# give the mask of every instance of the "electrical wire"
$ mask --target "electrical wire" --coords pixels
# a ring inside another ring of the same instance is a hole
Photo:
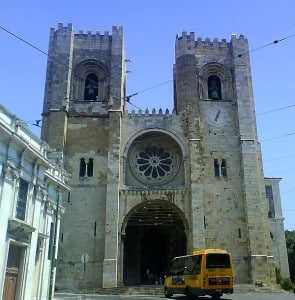
[[[272,161],[285,159],[294,158],[295,156],[293,155],[289,156],[275,158],[264,160],[264,162],[267,162]]]
[[[295,135],[295,132],[293,132],[291,133],[275,137],[262,140],[259,141],[261,142],[269,141],[273,140],[283,138],[288,136]]]
[[[45,55],[49,58],[55,61],[64,66],[70,70],[72,70],[72,67],[67,65],[62,61],[59,60],[52,56],[48,53],[17,35],[0,25],[0,29],[11,35],[17,39],[31,47],[41,53]],[[148,88],[142,90],[136,93],[126,96],[125,99],[128,103],[138,109],[141,109],[129,101],[132,97],[138,94],[149,90],[168,83],[172,81],[173,80],[169,80],[158,84]],[[98,83],[88,78],[88,81],[92,83],[96,86],[98,86]],[[81,77],[76,74],[73,74],[74,77],[84,80],[85,79]],[[109,75],[102,78],[99,78],[98,81],[101,81],[106,79]]]
[[[41,53],[45,55],[49,58],[57,62],[72,71],[73,69],[72,67],[65,64],[64,62],[57,59],[41,49],[29,42],[17,35],[5,28],[1,26],[0,25],[0,29],[1,29],[14,37],[24,43]],[[98,84],[97,82],[92,80],[88,78],[88,81],[92,83],[96,86],[98,86]],[[110,76],[105,76],[103,77],[98,79],[98,82],[101,81],[105,80],[105,79]],[[84,80],[85,79],[81,77],[76,74],[73,73],[73,76],[80,79]]]
[[[161,83],[154,85],[148,88],[144,89],[125,97],[125,100],[130,104],[136,108],[139,109],[142,109],[135,105],[130,102],[130,98],[135,96],[139,94],[140,93],[142,93],[155,88],[166,84],[172,82],[172,80],[169,80],[165,81]]]
[[[295,105],[291,105],[287,106],[276,109],[264,112],[256,114],[258,116],[267,114],[283,110],[288,109],[294,107],[295,107]],[[292,133],[291,133],[275,137],[262,140],[259,141],[262,142],[269,141],[273,140],[278,139],[285,137],[290,136],[295,134],[295,132],[294,132]],[[277,159],[281,159],[283,158],[279,158]],[[274,158],[273,160],[275,160]]]
[[[21,41],[41,53],[63,65],[71,70],[72,68],[64,63],[49,55],[49,54],[38,47],[29,42],[0,25],[0,29],[11,35],[17,39]],[[241,57],[246,54],[249,53],[260,50],[266,47],[273,45],[290,38],[295,37],[295,33],[291,35],[287,36],[280,39],[275,40],[272,42],[254,49],[248,51],[244,53],[239,54],[238,57]],[[168,81],[163,82],[145,89],[141,90],[138,92],[131,95],[125,97],[127,102],[132,105],[137,107],[130,102],[130,98],[141,93],[152,89],[168,83],[172,82],[172,80],[168,80]],[[99,79],[98,81],[104,80],[105,78],[110,76],[106,76],[106,77]],[[98,84],[94,81],[88,80],[91,82],[97,85]],[[74,74],[74,76],[80,77]]]
[[[38,47],[29,42],[0,25],[0,29],[11,35],[17,39],[31,47],[39,52],[56,61],[67,68],[71,70],[72,70],[72,67],[67,65],[53,57]],[[168,81],[163,82],[145,89],[139,91],[130,95],[125,97],[126,102],[138,109],[140,109],[140,108],[132,103],[131,103],[130,99],[135,96],[139,94],[150,90],[165,84],[172,82],[172,80],[168,80]],[[244,53],[239,54],[238,57],[241,57],[246,54],[249,53],[260,50],[266,47],[273,45],[290,38],[295,37],[295,34],[294,34],[275,40],[272,42],[259,47],[248,51]],[[295,105],[291,105],[285,107],[279,108],[271,111],[263,112],[256,115],[261,115],[270,113],[290,108],[295,106]],[[295,133],[292,133],[280,136],[262,140],[260,141],[263,142],[281,138],[288,136],[294,135]],[[38,120],[36,120],[34,124],[30,124],[35,126],[40,127]],[[104,77],[98,80],[98,81],[105,80],[105,79],[110,76],[106,76]],[[92,80],[88,78],[88,80],[96,85],[97,85],[97,82],[93,81]],[[75,74],[72,74],[75,76],[84,80],[84,78],[82,78]]]
[[[277,40],[275,40],[272,42],[259,47],[253,49],[245,52],[244,53],[240,53],[237,57],[239,57],[239,58],[246,54],[260,50],[264,48],[272,45],[277,44],[282,41],[290,38],[295,37],[295,34],[294,34],[287,36]]]
[[[267,114],[274,112],[281,111],[279,110],[284,110],[290,108],[295,107],[295,104],[294,104],[292,105],[291,105],[283,107],[277,109],[264,112],[255,114],[258,115],[256,116]]]
[[[141,90],[135,94],[133,95],[136,95],[140,93],[145,92],[147,91],[155,88],[166,84],[172,82],[172,80],[167,80],[167,81],[160,83],[145,89]]]

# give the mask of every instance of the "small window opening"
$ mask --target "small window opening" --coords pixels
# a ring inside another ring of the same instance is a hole
[[[216,177],[219,177],[219,164],[218,159],[214,159],[214,172]]]
[[[97,100],[98,94],[98,77],[96,74],[92,73],[91,73],[87,75],[85,82],[84,99],[87,100]]]
[[[80,161],[80,171],[79,175],[80,177],[84,177],[86,174],[86,165],[85,158],[81,158]]]
[[[95,220],[94,225],[94,236],[98,235],[97,234],[97,223]]]
[[[93,158],[90,158],[87,164],[87,176],[89,177],[93,177]]]
[[[61,236],[61,241],[62,243],[64,239],[64,235],[62,231]]]
[[[87,163],[85,160],[85,158],[81,158],[80,161],[80,169],[79,176],[81,177],[85,177],[85,176],[89,177],[93,177],[93,167],[94,163],[93,162],[93,158],[90,158]]]
[[[221,176],[227,176],[226,161],[225,159],[222,159],[221,164]]]
[[[241,229],[239,227],[238,230],[238,238],[241,238],[242,237],[241,233]]]
[[[17,201],[16,206],[16,218],[20,219],[21,220],[25,220],[25,216],[27,203],[28,191],[29,183],[21,178],[20,177],[19,184],[19,188]]]
[[[214,171],[215,177],[226,177],[227,175],[227,173],[226,160],[224,159],[221,160],[221,164],[220,161],[218,159],[214,159]]]
[[[208,77],[208,98],[214,100],[220,100],[222,99],[221,90],[221,82],[219,77],[215,75],[212,75]]]

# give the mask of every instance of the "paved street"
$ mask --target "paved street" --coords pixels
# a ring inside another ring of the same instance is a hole
[[[79,294],[81,295],[73,294],[64,294],[60,293],[55,295],[55,300],[63,299],[84,300],[92,300],[97,299],[104,300],[108,299],[109,300],[124,300],[128,299],[133,300],[161,300],[165,299],[164,296],[153,296],[131,295],[87,295]],[[285,300],[291,299],[295,300],[295,295],[292,293],[283,292],[281,293],[244,293],[240,294],[224,295],[220,300],[282,300],[287,299]],[[184,296],[174,296],[170,299],[181,300],[185,300],[188,299]],[[198,300],[207,300],[212,299],[209,297],[199,297]]]

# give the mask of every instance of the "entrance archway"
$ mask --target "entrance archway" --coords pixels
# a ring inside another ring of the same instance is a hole
[[[185,233],[187,229],[187,223],[183,213],[178,207],[171,203],[166,201],[153,201],[155,200],[142,203],[135,207],[127,216],[125,220],[124,250],[123,269],[123,279],[124,285],[155,284],[161,282],[165,274],[168,270],[171,259],[176,256],[185,255],[187,241]]]

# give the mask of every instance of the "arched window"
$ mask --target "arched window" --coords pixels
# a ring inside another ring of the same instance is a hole
[[[219,164],[218,159],[214,159],[214,173],[217,178],[219,175]]]
[[[85,158],[81,158],[80,161],[80,166],[79,177],[93,177],[93,158],[89,158],[88,162],[86,162]]]
[[[91,73],[87,75],[85,80],[84,99],[87,100],[97,100],[98,94],[98,77],[95,73]]]
[[[90,158],[87,164],[87,176],[89,177],[93,177],[93,158]]]
[[[221,82],[219,77],[215,75],[212,75],[208,77],[208,98],[214,100],[220,100],[222,99],[221,88]]]
[[[224,159],[222,159],[221,164],[221,175],[223,176],[227,176],[227,175],[226,160]]]
[[[72,87],[71,96],[73,100],[82,101],[98,101],[102,102],[107,100],[109,96],[109,82],[110,80],[108,68],[102,63],[96,60],[85,60],[77,65],[74,70],[73,75]]]
[[[79,175],[80,177],[84,177],[86,174],[86,165],[85,158],[81,158],[80,161],[80,170]]]
[[[218,159],[214,159],[214,171],[215,177],[226,177],[227,175],[227,170],[226,161],[225,159],[221,159],[221,161]]]
[[[19,188],[17,201],[16,210],[16,218],[23,220],[25,220],[26,207],[27,205],[28,191],[29,183],[21,178],[20,177],[19,184]]]

